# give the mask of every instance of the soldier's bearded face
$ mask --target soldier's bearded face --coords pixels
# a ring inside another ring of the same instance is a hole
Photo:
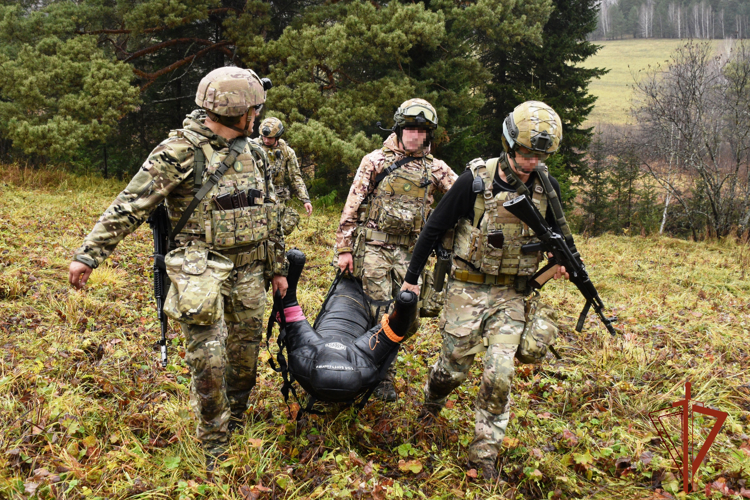
[[[412,152],[420,151],[426,147],[428,133],[425,129],[411,128],[405,128],[402,133],[402,145],[405,151]]]
[[[275,146],[276,142],[277,142],[277,138],[262,136],[262,139],[265,146],[271,147]]]

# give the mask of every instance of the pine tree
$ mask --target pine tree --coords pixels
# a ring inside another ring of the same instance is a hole
[[[483,59],[484,66],[492,71],[492,81],[488,86],[488,100],[482,111],[487,139],[487,156],[496,156],[501,149],[502,120],[517,104],[530,99],[542,100],[558,112],[563,122],[563,140],[554,171],[564,181],[569,173],[583,166],[583,153],[587,148],[591,139],[592,129],[583,127],[583,123],[593,107],[596,98],[588,93],[588,83],[607,71],[599,68],[588,69],[577,66],[580,62],[595,54],[599,47],[587,41],[587,35],[596,29],[597,17],[596,0],[555,0],[555,9],[544,26],[540,45],[528,44],[515,44],[511,50],[503,49],[494,50]]]

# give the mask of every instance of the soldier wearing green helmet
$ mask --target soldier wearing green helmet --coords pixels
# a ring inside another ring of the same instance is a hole
[[[362,279],[364,290],[375,302],[372,308],[373,318],[380,322],[380,315],[390,312],[386,303],[394,297],[403,281],[412,248],[430,212],[435,191],[446,192],[452,185],[457,176],[446,163],[433,157],[430,152],[434,132],[439,124],[435,108],[425,100],[416,98],[405,101],[395,112],[393,131],[380,148],[365,156],[357,171],[343,210],[336,238],[339,269],[349,271]],[[396,366],[392,366],[385,381],[374,392],[375,397],[389,402],[398,399],[392,383]],[[417,321],[406,334],[411,337],[418,327]]]
[[[497,480],[496,458],[501,447],[510,415],[510,394],[514,372],[514,356],[524,363],[540,363],[557,334],[554,311],[539,301],[539,293],[529,286],[531,278],[541,284],[549,278],[569,277],[562,266],[550,266],[537,273],[537,269],[544,256],[539,253],[523,254],[520,247],[538,241],[525,225],[503,207],[503,202],[522,194],[530,198],[552,227],[572,239],[560,205],[560,185],[548,172],[543,162],[559,148],[562,137],[562,122],[553,109],[540,101],[528,101],[519,105],[504,119],[502,140],[504,152],[498,157],[485,161],[480,158],[471,161],[447,194],[443,197],[424,228],[414,249],[402,289],[419,293],[418,278],[434,245],[442,239],[444,247],[453,249],[453,258],[440,325],[443,342],[440,356],[431,369],[424,390],[424,404],[421,415],[426,424],[433,423],[451,392],[464,382],[476,355],[483,353],[484,370],[475,404],[475,437],[469,448],[469,466],[481,471],[486,480]]]
[[[169,219],[172,250],[164,257],[164,267],[172,282],[164,304],[164,312],[179,323],[185,339],[185,358],[191,373],[190,402],[198,419],[197,436],[203,445],[209,471],[224,456],[229,442],[230,425],[241,424],[255,379],[265,300],[265,281],[270,280],[274,289],[284,295],[287,287],[284,239],[278,227],[279,207],[264,151],[246,137],[265,100],[271,82],[246,69],[226,67],[209,72],[199,83],[195,101],[200,108],[187,116],[181,129],[171,131],[168,138],[154,149],[138,172],[100,218],[75,254],[69,268],[69,281],[74,287],[83,288],[92,271],[108,257],[123,238],[137,229],[160,204],[164,203]]]
[[[295,152],[282,137],[285,130],[283,123],[277,118],[271,117],[263,120],[259,127],[260,137],[254,140],[264,149],[271,163],[272,178],[280,203],[286,203],[294,193],[303,204],[308,217],[312,214],[313,208],[303,179]],[[281,226],[285,235],[290,234],[298,224],[300,219],[299,215],[294,208],[286,206],[281,219]]]

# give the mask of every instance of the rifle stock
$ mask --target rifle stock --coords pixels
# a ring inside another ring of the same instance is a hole
[[[586,303],[579,317],[576,327],[576,331],[582,331],[584,321],[589,311],[592,306],[609,332],[614,336],[616,332],[612,325],[617,317],[606,317],[603,311],[605,307],[594,285],[590,280],[584,265],[575,249],[571,249],[563,236],[554,232],[537,208],[524,194],[503,204],[503,207],[532,229],[536,235],[542,241],[522,246],[521,251],[526,254],[541,251],[552,253],[555,264],[564,266],[570,277],[570,281],[574,283],[585,299]]]

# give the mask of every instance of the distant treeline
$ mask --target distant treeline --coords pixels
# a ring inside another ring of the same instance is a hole
[[[738,0],[703,0],[699,1],[671,0],[601,0],[599,7],[598,26],[590,36],[590,40],[608,40],[626,38],[649,38],[744,39],[750,37],[750,2]]]

